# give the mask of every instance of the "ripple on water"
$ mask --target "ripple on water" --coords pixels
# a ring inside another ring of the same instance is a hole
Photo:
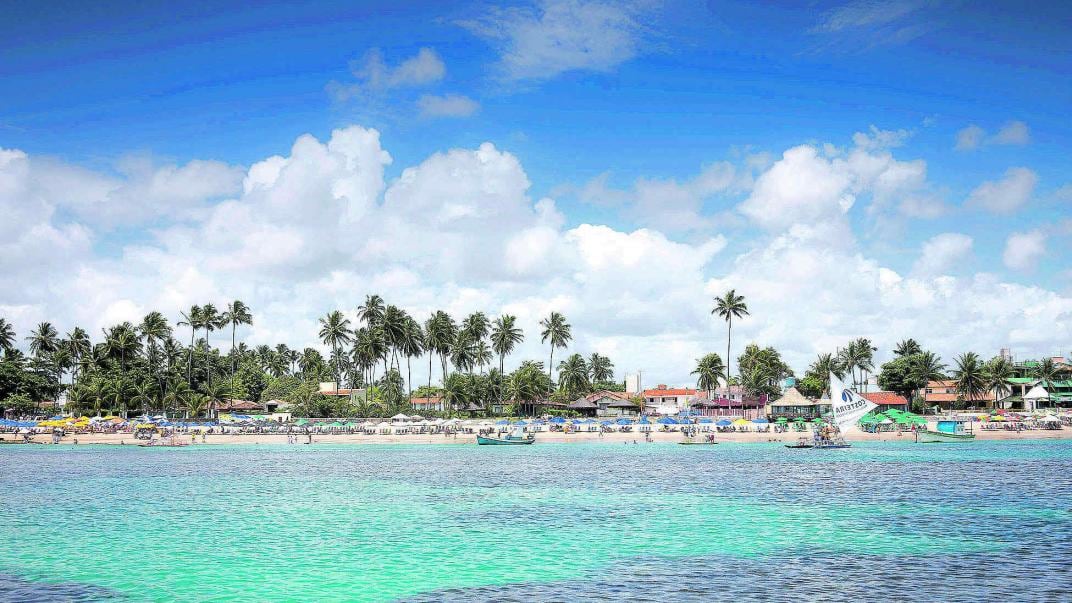
[[[725,600],[731,598],[815,600],[1054,600],[1069,577],[1066,560],[1072,558],[1072,442],[1047,441],[940,446],[872,442],[842,451],[788,451],[780,445],[727,445],[699,450],[675,445],[540,445],[529,447],[428,446],[252,446],[149,450],[130,447],[6,447],[0,450],[0,566],[24,600],[98,600],[125,595],[136,600],[419,600]],[[44,595],[50,589],[85,585],[102,590]]]

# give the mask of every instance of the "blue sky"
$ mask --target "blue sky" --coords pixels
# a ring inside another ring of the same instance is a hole
[[[286,155],[302,133],[326,142],[336,129],[354,125],[375,128],[393,161],[383,169],[387,184],[436,153],[493,143],[523,165],[529,202],[552,196],[564,230],[592,223],[624,232],[655,228],[670,241],[693,246],[718,235],[733,253],[717,253],[701,269],[709,284],[724,277],[747,251],[778,234],[740,208],[755,181],[792,147],[834,145],[847,160],[857,133],[887,132],[891,137],[870,152],[925,165],[925,183],[892,192],[883,210],[862,184],[847,219],[859,254],[904,275],[920,270],[967,278],[988,272],[1007,282],[1066,295],[1072,290],[1069,261],[1072,207],[1070,162],[1072,85],[1072,5],[1065,3],[878,1],[777,3],[679,2],[601,3],[555,0],[541,3],[244,3],[208,2],[8,3],[0,32],[0,147],[109,178],[130,179],[128,163],[138,159],[156,167],[206,159],[244,169],[272,155]],[[663,223],[658,200],[641,205],[638,181],[683,184],[725,161],[745,181],[697,194],[696,226]],[[158,245],[161,231],[204,218],[166,210],[145,218],[87,225],[92,259],[121,261],[134,245]],[[49,200],[56,228],[80,223],[78,204]],[[906,196],[926,197],[934,212],[892,211]],[[225,186],[196,201],[210,207],[234,193]],[[929,242],[951,232],[971,239],[970,250],[952,237]],[[947,249],[925,270],[921,256]],[[466,277],[451,284],[484,286],[479,279]]]

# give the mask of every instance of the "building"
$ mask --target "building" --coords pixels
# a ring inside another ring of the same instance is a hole
[[[659,384],[656,388],[644,390],[641,395],[644,400],[644,411],[649,414],[672,415],[689,410],[692,399],[699,397],[706,397],[706,393],[695,389],[687,388],[669,388],[664,384]]]
[[[430,397],[417,397],[411,398],[410,403],[415,410],[443,412],[448,409],[444,397],[440,396],[432,396]]]
[[[208,414],[211,417],[218,417],[220,413],[227,414],[262,414],[266,412],[265,407],[262,403],[235,399],[233,400],[226,400],[217,402],[213,402],[209,405]]]
[[[773,419],[783,417],[789,419],[794,419],[798,418],[809,419],[817,418],[832,412],[832,407],[829,400],[813,400],[804,396],[794,387],[790,387],[782,396],[767,406],[767,415]]]
[[[364,389],[338,388],[336,382],[320,382],[318,391],[321,395],[333,397],[343,397],[348,398],[352,401],[356,401],[364,396]]]
[[[742,417],[746,419],[763,418],[766,414],[765,407],[767,403],[767,396],[747,397],[741,400],[734,400],[718,397],[711,399],[700,397],[693,398],[690,405],[693,412],[701,416],[716,417]]]
[[[859,394],[864,398],[873,403],[878,407],[873,412],[882,412],[893,409],[904,411],[910,411],[909,401],[904,397],[894,392],[886,391],[879,391],[877,392],[868,392]]]
[[[925,402],[928,407],[937,407],[942,410],[952,410],[954,405],[974,407],[992,407],[996,399],[993,391],[982,392],[975,401],[968,401],[956,391],[956,380],[944,380],[942,381],[930,381],[925,389],[924,396]]]
[[[637,416],[641,411],[628,393],[605,391],[606,390],[592,393],[577,400],[567,406],[568,409],[576,411],[586,416],[599,417],[628,417]]]

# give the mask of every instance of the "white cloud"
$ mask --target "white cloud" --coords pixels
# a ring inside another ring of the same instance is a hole
[[[973,241],[971,237],[960,233],[942,233],[931,238],[922,244],[920,256],[914,266],[913,272],[922,275],[928,276],[943,275],[952,270],[956,272],[965,272],[961,264],[970,257],[972,253]]]
[[[985,136],[985,130],[976,125],[972,124],[959,131],[956,136],[956,144],[955,148],[958,150],[974,150],[980,146]]]
[[[432,48],[422,48],[413,56],[392,67],[387,64],[380,48],[372,48],[366,52],[362,59],[351,64],[351,72],[357,81],[353,83],[333,81],[329,82],[326,89],[336,102],[343,102],[358,97],[381,93],[395,88],[425,86],[442,80],[446,72],[445,64]]]
[[[516,313],[528,337],[507,368],[524,358],[547,358],[536,323],[552,309],[566,311],[577,337],[569,351],[611,353],[620,371],[643,369],[647,379],[686,384],[695,357],[724,347],[724,325],[710,317],[711,297],[731,287],[746,295],[753,316],[735,325],[735,354],[751,339],[778,347],[800,372],[818,351],[830,351],[854,336],[871,336],[884,354],[899,338],[914,337],[945,355],[971,349],[987,355],[1008,344],[1019,354],[1047,351],[1072,337],[1072,299],[1042,288],[1014,285],[958,265],[972,250],[967,236],[949,232],[925,244],[917,270],[905,276],[862,252],[843,213],[845,196],[885,194],[917,186],[925,176],[919,166],[860,148],[822,153],[810,146],[791,148],[761,174],[746,206],[768,230],[733,240],[714,230],[692,231],[686,243],[652,227],[625,230],[594,222],[571,226],[553,199],[531,198],[529,178],[517,157],[491,144],[439,152],[403,169],[395,181],[385,182],[384,169],[392,161],[375,130],[353,127],[335,130],[326,141],[301,135],[289,151],[250,165],[237,192],[222,202],[187,199],[203,209],[179,223],[159,225],[132,243],[108,240],[119,253],[95,254],[90,247],[101,230],[64,215],[34,192],[33,158],[19,151],[0,151],[0,211],[11,219],[0,222],[0,311],[24,334],[36,320],[51,319],[65,332],[77,323],[96,333],[110,321],[132,318],[156,308],[173,317],[189,304],[243,299],[254,308],[255,325],[238,333],[249,344],[285,342],[293,347],[316,345],[316,319],[330,309],[352,310],[368,292],[378,292],[422,320],[439,307],[460,316],[475,310]],[[696,176],[682,181],[645,179],[654,190],[718,191],[729,180],[727,168],[713,163]],[[425,382],[427,362],[414,362],[414,379]],[[91,183],[116,176],[76,171]],[[793,213],[797,220],[768,217],[765,211]]]
[[[871,124],[868,133],[858,132],[853,135],[853,141],[855,145],[865,150],[872,151],[893,148],[901,146],[912,136],[912,132],[902,129],[894,131],[890,130],[882,130]]]
[[[925,3],[913,0],[906,0],[883,2],[876,2],[872,0],[854,0],[829,11],[816,29],[820,31],[836,32],[848,29],[863,28],[884,24],[901,19],[921,7]]]
[[[1028,126],[1023,121],[1010,121],[1002,127],[992,140],[992,144],[1011,145],[1025,145],[1029,143],[1030,139]]]
[[[984,145],[1027,145],[1030,141],[1030,135],[1028,125],[1022,121],[1015,120],[1007,122],[994,136],[987,136],[985,129],[973,124],[966,127],[957,133],[955,149],[964,151],[974,150]]]
[[[1003,263],[1009,268],[1014,270],[1029,271],[1033,270],[1039,261],[1046,253],[1045,245],[1047,237],[1045,233],[1040,230],[1031,230],[1033,231],[1012,233],[1007,239],[1003,255]]]
[[[501,66],[504,77],[513,80],[540,80],[552,78],[564,72],[576,70],[607,71],[643,52],[643,28],[638,20],[640,4],[627,2],[620,3],[579,0],[544,0],[535,8],[493,8],[488,16],[458,23],[480,36],[499,44]]]
[[[775,230],[781,230],[800,224],[827,224],[841,220],[843,215],[853,206],[856,197],[851,193],[852,178],[841,160],[830,160],[821,156],[816,148],[808,145],[804,145],[788,149],[777,162],[757,179],[752,193],[739,207],[740,211],[764,228]]]
[[[993,181],[985,181],[971,192],[967,201],[969,207],[980,207],[993,213],[1004,214],[1010,213],[1021,207],[1030,199],[1037,181],[1037,176],[1032,170],[1022,167],[1014,167],[1007,170],[1001,180]]]
[[[478,111],[480,106],[477,102],[463,95],[453,94],[441,95],[424,95],[417,102],[421,115],[425,117],[469,117]]]

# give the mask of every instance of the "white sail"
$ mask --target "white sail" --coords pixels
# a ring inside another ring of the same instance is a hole
[[[830,373],[830,397],[832,405],[834,423],[842,430],[857,423],[859,419],[876,407],[876,405],[845,386],[835,375]]]

